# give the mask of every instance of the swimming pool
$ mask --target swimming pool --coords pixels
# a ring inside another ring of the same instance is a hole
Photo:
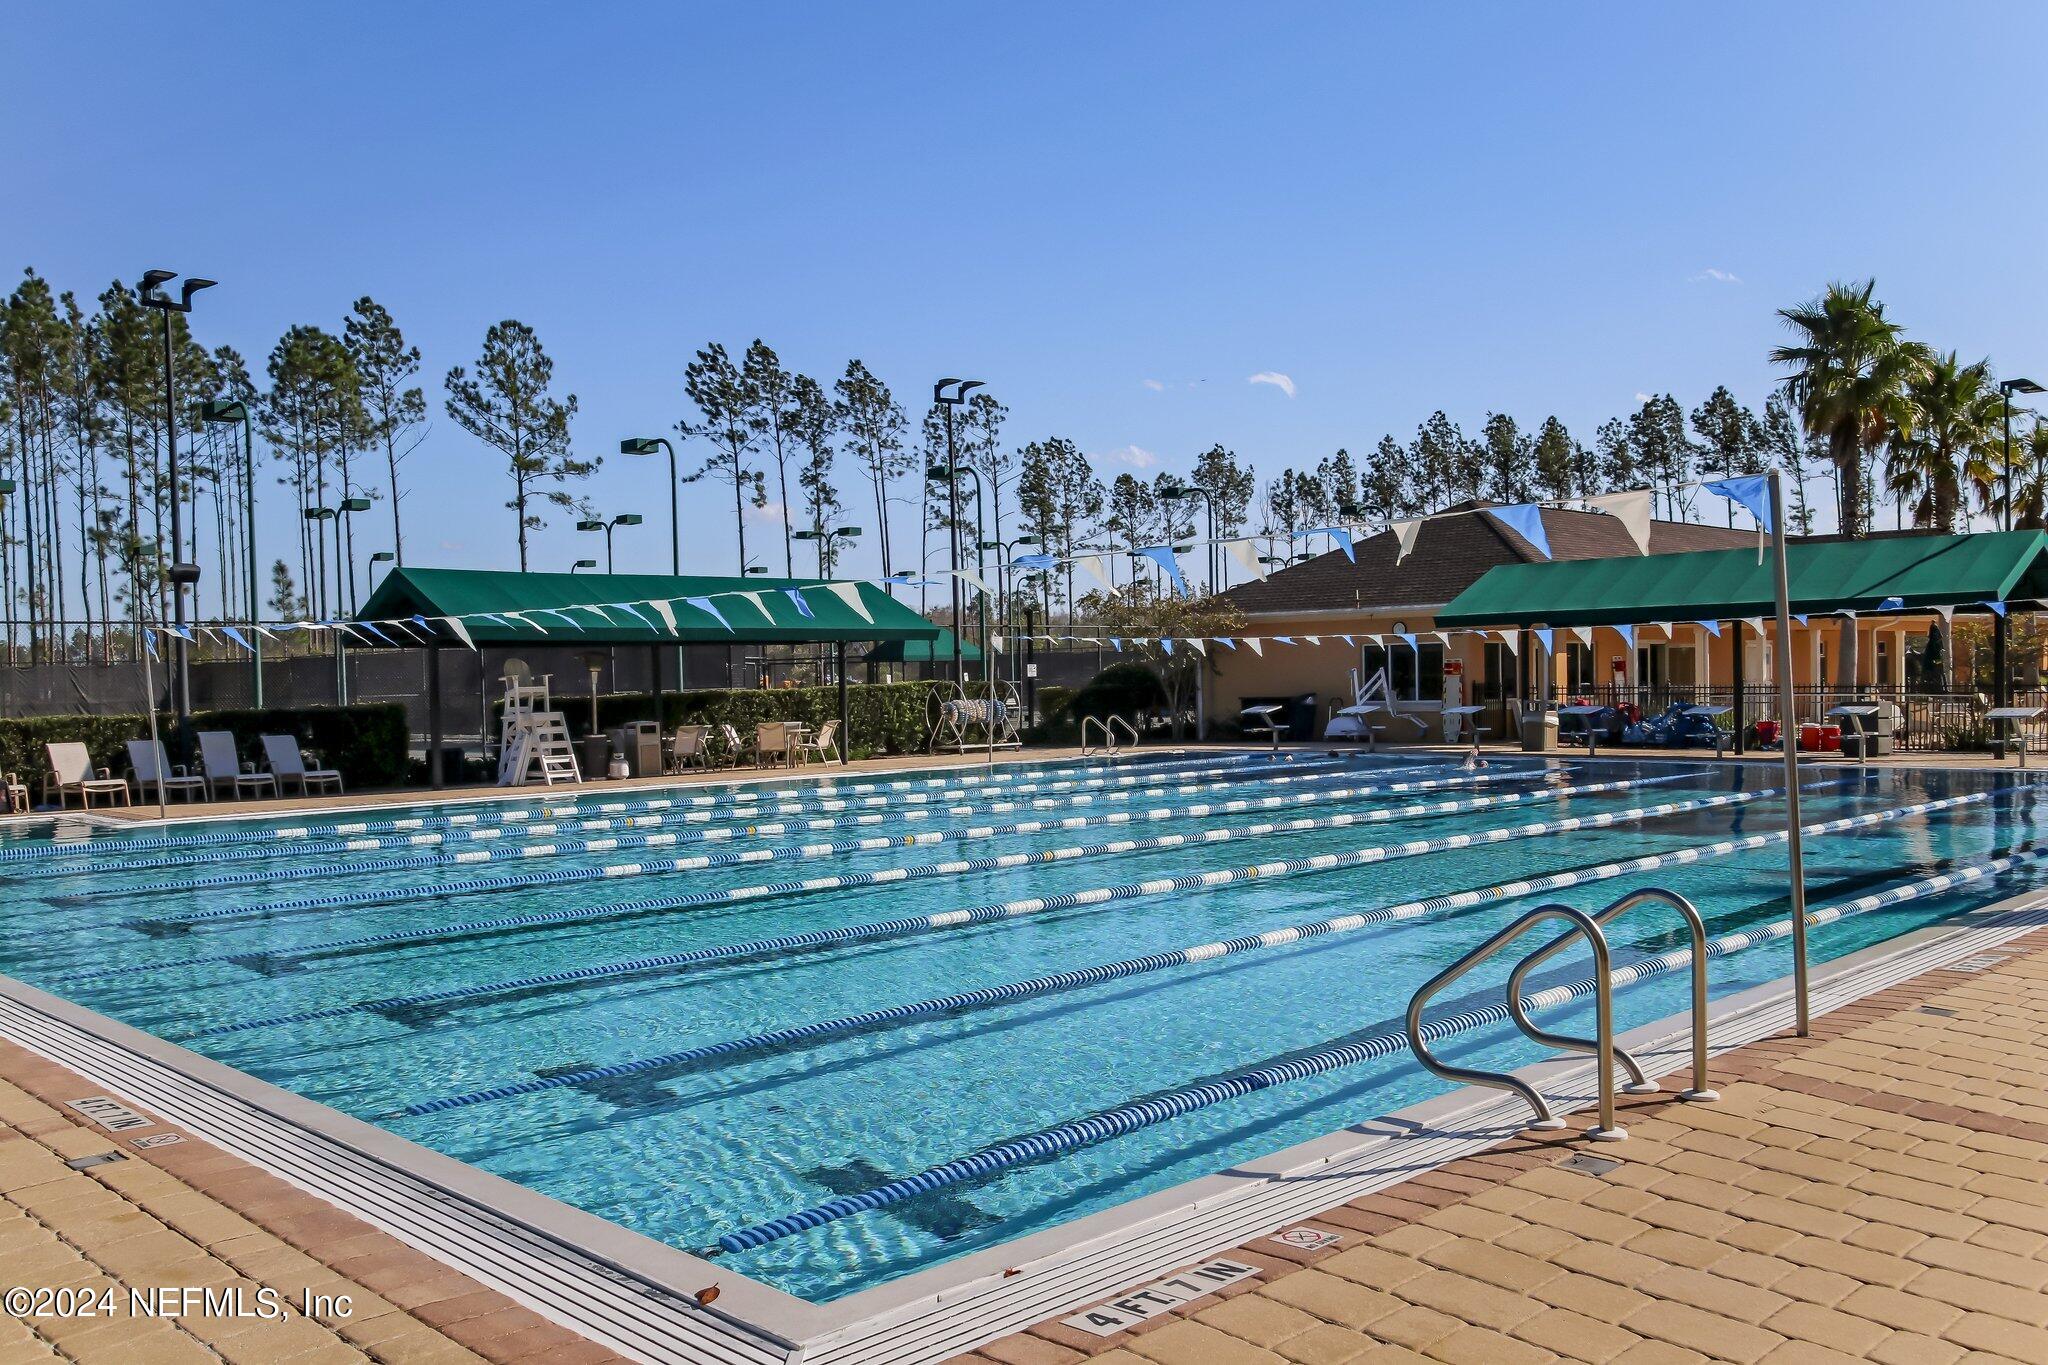
[[[1721,997],[1787,974],[1789,945],[1758,930],[1784,918],[1784,804],[1778,768],[1516,759],[1477,770],[1422,757],[1191,753],[628,792],[160,826],[18,831],[0,844],[0,972],[519,1184],[813,1302],[827,1302],[1391,1112],[1447,1089],[1386,1039],[1418,984],[1520,912],[1550,899],[1593,910],[1634,886],[1660,882],[1694,899],[1719,937],[1711,981]],[[1836,767],[1801,774],[1810,908],[1850,910],[1813,931],[1815,959],[1828,960],[2038,884],[2039,794],[2024,774]],[[1685,976],[1650,967],[1615,999],[1623,1028],[1683,1010]],[[1508,1029],[1491,1024],[1448,1038],[1440,1053],[1464,1064],[1519,1066],[1541,1055]],[[1676,926],[1649,915],[1614,926],[1617,966],[1681,947]],[[1509,961],[1477,971],[1433,1015],[1497,1000]],[[1589,960],[1567,952],[1534,982],[1541,989],[1584,978]],[[1236,1093],[1247,1073],[1281,1082]]]

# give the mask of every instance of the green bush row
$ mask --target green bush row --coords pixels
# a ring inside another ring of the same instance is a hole
[[[219,711],[194,714],[193,730],[227,730],[234,733],[241,758],[262,765],[261,735],[289,733],[341,774],[349,788],[400,785],[408,775],[409,730],[404,707],[393,702],[335,707]],[[85,743],[94,765],[121,775],[129,765],[125,741],[148,738],[148,718],[138,714],[0,719],[0,768],[17,773],[35,789],[48,769],[45,743],[75,741]],[[169,718],[159,717],[160,732],[173,762],[196,761],[196,753],[184,754]]]
[[[839,717],[839,700],[836,686],[780,689],[711,689],[663,693],[661,723],[665,731],[684,724],[731,724],[741,735],[751,737],[757,723],[794,720],[817,727]],[[928,700],[933,683],[854,684],[848,688],[852,757],[924,752],[929,735]],[[618,693],[598,696],[598,726],[602,730],[653,717],[650,693]],[[589,698],[556,697],[573,738],[590,731],[591,712]]]

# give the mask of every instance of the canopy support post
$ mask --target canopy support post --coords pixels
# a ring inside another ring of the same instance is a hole
[[[843,767],[850,765],[850,702],[846,672],[846,643],[842,640],[836,643],[836,671],[840,728],[840,755]]]
[[[442,751],[441,647],[438,642],[427,645],[428,734],[427,739],[427,769],[431,788],[438,790],[444,786]]]
[[[1730,635],[1733,653],[1732,660],[1734,740],[1734,752],[1738,758],[1743,756],[1746,750],[1745,734],[1747,726],[1745,659],[1746,645],[1743,636],[1743,621],[1738,618],[1730,622]]]
[[[1788,827],[1789,892],[1793,930],[1795,1013],[1797,1035],[1810,1035],[1809,967],[1796,731],[1792,723],[1794,700],[1785,505],[1782,470],[1773,467],[1768,478],[1777,626],[1777,638],[1773,654],[1780,708]]]
[[[2003,613],[1994,613],[1992,644],[1994,680],[1994,705],[2003,708],[2011,705],[2008,654],[2008,617]],[[2009,724],[1996,727],[1998,735],[1995,745],[1995,756],[2002,760],[2007,752],[2006,734],[2018,735],[2021,746],[2026,742],[2018,727]]]
[[[659,732],[664,725],[661,657],[662,649],[660,645],[649,645],[650,677],[650,687],[653,709],[653,719],[657,728],[657,747],[659,743]]]

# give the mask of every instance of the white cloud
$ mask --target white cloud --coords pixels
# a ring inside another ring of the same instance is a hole
[[[450,551],[458,551],[465,548],[462,542],[457,541],[441,540],[439,543],[439,549]]]
[[[784,507],[780,501],[771,500],[761,507],[747,506],[745,510],[749,520],[779,525],[783,521]]]
[[[1092,457],[1097,462],[1113,462],[1125,464],[1137,469],[1146,469],[1155,466],[1160,458],[1156,453],[1132,444]]]
[[[1636,401],[1639,405],[1648,403],[1653,401],[1656,396],[1641,391],[1637,391],[1634,396]]]
[[[1167,387],[1165,383],[1159,380],[1151,378],[1147,378],[1142,381],[1143,385],[1148,389],[1157,392],[1163,392]]]
[[[1291,377],[1284,373],[1272,371],[1264,371],[1249,376],[1247,382],[1253,384],[1268,384],[1280,389],[1291,399],[1296,395],[1296,386]]]
[[[1709,267],[1690,277],[1692,281],[1699,282],[1706,281],[1727,284],[1738,284],[1742,283],[1741,279],[1734,273],[1717,268]]]

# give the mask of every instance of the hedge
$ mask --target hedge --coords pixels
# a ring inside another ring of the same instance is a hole
[[[661,722],[665,731],[683,724],[731,724],[743,736],[751,736],[760,722],[799,721],[818,727],[839,717],[838,688],[822,687],[775,689],[710,689],[663,693]],[[929,738],[928,698],[935,684],[921,682],[849,685],[848,692],[853,757],[924,752]],[[653,709],[650,693],[617,693],[598,695],[599,728],[607,729],[651,717]],[[552,702],[563,714],[573,738],[590,731],[590,698],[557,694]]]
[[[408,776],[409,727],[404,707],[393,702],[335,707],[218,711],[193,714],[193,729],[232,731],[243,759],[261,763],[261,734],[292,734],[303,747],[316,751],[325,765],[339,770],[349,788],[399,786]],[[0,769],[18,773],[36,790],[48,766],[46,742],[83,741],[96,767],[107,767],[120,776],[129,767],[125,741],[148,738],[148,718],[138,714],[0,719]],[[174,762],[182,761],[171,723],[160,716],[161,735]]]

